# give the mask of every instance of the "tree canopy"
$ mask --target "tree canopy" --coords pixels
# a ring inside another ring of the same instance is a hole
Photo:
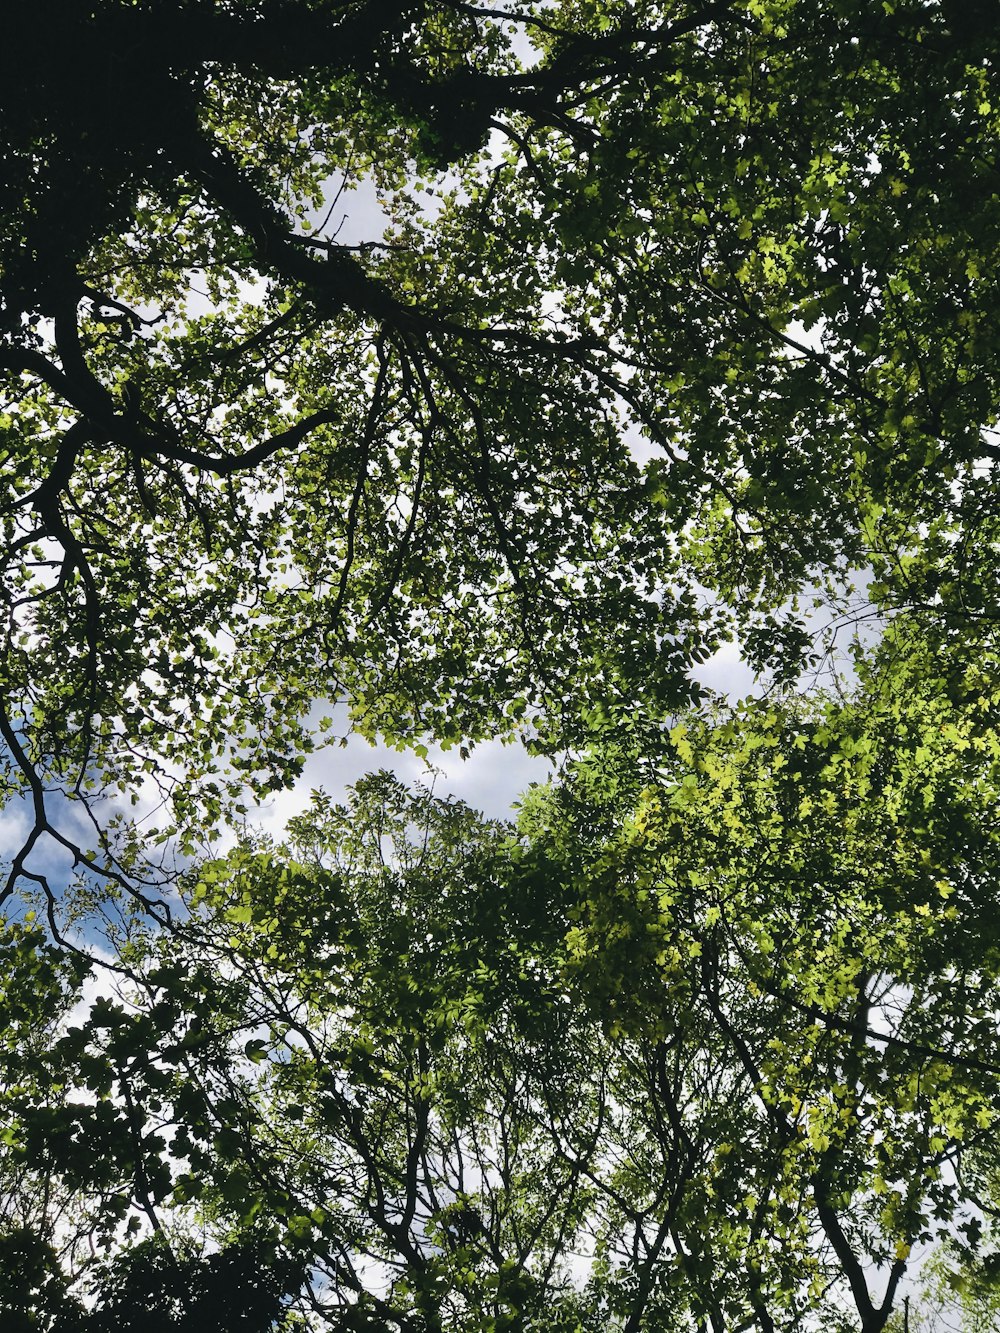
[[[991,6],[967,0],[540,0],[251,0],[13,0],[0,57],[0,525],[0,798],[11,829],[4,883],[0,1263],[20,1274],[0,1313],[51,1333],[119,1327],[143,1309],[165,1327],[712,1330],[891,1327],[915,1247],[938,1242],[944,1283],[990,1319],[997,1178],[996,623],[1000,41]],[[530,792],[510,825],[378,775],[343,804],[319,792],[275,844],[253,832],[253,800],[289,788],[346,711],[351,731],[418,752],[501,737],[562,759],[561,780]],[[709,695],[696,668],[733,639],[762,680],[763,699],[741,705]],[[378,202],[369,236],[346,240],[342,221],[360,197]]]
[[[689,669],[737,627],[754,662],[794,679],[809,643],[795,595],[838,594],[863,570],[876,608],[934,607],[937,622],[990,623],[996,239],[992,25],[952,4],[566,4],[490,9],[464,3],[101,3],[54,3],[14,5],[1,96],[8,165],[0,198],[5,558],[4,720],[9,785],[29,793],[41,829],[46,791],[86,801],[156,778],[185,787],[175,818],[214,822],[235,785],[285,785],[309,748],[316,700],[348,701],[356,728],[400,742],[463,741],[519,730],[556,751],[587,737],[591,711],[665,718],[695,694]],[[364,244],[337,243],[341,203],[361,180],[380,191],[388,225]]]
[[[906,711],[873,680],[864,704],[748,708],[733,716],[679,726],[657,774],[641,774],[632,755],[591,755],[564,785],[534,788],[514,825],[485,822],[460,803],[406,790],[387,772],[363,780],[346,806],[322,797],[291,823],[287,846],[251,842],[189,874],[189,918],[170,935],[133,921],[118,941],[128,980],[103,985],[84,1017],[45,1028],[73,991],[38,983],[39,954],[22,934],[6,950],[7,984],[32,998],[23,1021],[38,1039],[5,1062],[3,1095],[19,1172],[13,1186],[27,1236],[57,1236],[51,1213],[66,1210],[62,1260],[87,1272],[78,1252],[90,1236],[152,1224],[152,1239],[121,1253],[90,1279],[105,1302],[90,1314],[66,1308],[42,1328],[101,1330],[174,1282],[172,1328],[204,1326],[204,1300],[260,1295],[266,1323],[361,1329],[704,1329],[885,1328],[913,1247],[942,1237],[981,1282],[1000,1112],[995,876],[998,786],[995,706],[975,697],[944,704],[933,689]],[[221,1247],[211,1259],[186,1256],[199,1231]],[[43,950],[43,976],[65,965]],[[249,1252],[256,1283],[239,1279]]]

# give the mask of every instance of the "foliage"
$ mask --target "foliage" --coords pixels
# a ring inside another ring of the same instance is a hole
[[[103,798],[156,782],[176,795],[160,829],[193,850],[245,794],[285,786],[317,739],[310,717],[316,700],[346,701],[356,729],[403,744],[521,732],[546,749],[587,742],[589,707],[662,719],[698,694],[688,672],[737,626],[755,663],[792,680],[811,653],[804,611],[814,592],[843,603],[853,571],[871,568],[876,606],[923,608],[934,622],[992,635],[997,203],[990,146],[996,131],[995,31],[973,4],[765,0],[591,0],[489,10],[461,0],[267,0],[234,9],[211,2],[15,4],[1,104],[9,164],[0,196],[4,507],[3,737],[8,791],[29,797],[35,821],[7,888],[43,873],[33,849],[67,842],[84,873],[129,883],[149,847],[108,825]],[[387,229],[359,244],[338,241],[338,223],[360,185],[379,192]],[[82,839],[62,817],[54,792],[88,804],[97,827]]]
[[[942,1277],[975,1325],[995,1308],[998,949],[997,517],[998,34],[990,7],[966,0],[562,0],[488,7],[462,0],[16,0],[0,54],[0,598],[0,802],[11,818],[0,956],[0,1316],[13,1328],[79,1333],[126,1325],[446,1331],[890,1329],[916,1248],[939,1244]],[[563,757],[562,780],[528,793],[510,825],[375,774],[341,807],[319,792],[277,846],[253,834],[249,803],[297,779],[341,704],[354,732],[418,752],[500,736]],[[742,706],[708,697],[693,670],[734,635],[765,689]],[[341,233],[353,200],[374,198],[382,219],[361,242]],[[833,655],[830,692],[794,686]],[[867,616],[874,648],[836,635]]]
[[[291,824],[288,847],[249,844],[189,875],[190,918],[169,937],[139,929],[120,949],[131,976],[51,1044],[52,1082],[63,1089],[61,1138],[45,1102],[10,1094],[23,1146],[44,1129],[57,1178],[133,1231],[142,1217],[173,1244],[246,1242],[310,1326],[418,1329],[793,1328],[813,1311],[870,1333],[885,1327],[912,1247],[952,1235],[984,1259],[977,1174],[989,1156],[1000,1111],[995,877],[982,873],[1000,828],[995,700],[972,687],[949,703],[917,666],[904,694],[893,659],[884,674],[872,667],[857,698],[759,706],[674,728],[659,774],[647,782],[622,754],[594,752],[563,784],[530,791],[516,827],[482,820],[462,804],[404,790],[388,773],[364,779],[346,808],[322,796]],[[78,1141],[108,1123],[91,1179],[81,1177]],[[72,1095],[84,1083],[99,1094],[94,1106]]]

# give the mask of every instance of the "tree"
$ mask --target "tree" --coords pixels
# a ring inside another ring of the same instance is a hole
[[[946,1234],[969,1290],[989,1301],[997,1107],[996,777],[997,37],[988,7],[950,1],[572,0],[489,8],[462,0],[144,0],[15,4],[0,68],[0,116],[8,152],[0,193],[0,446],[4,621],[0,675],[2,799],[29,811],[0,898],[34,892],[45,919],[6,925],[1,1256],[21,1270],[4,1317],[105,1327],[143,1303],[168,1326],[215,1319],[417,1329],[791,1329],[812,1318],[873,1333],[888,1326],[912,1245]],[[211,848],[247,815],[247,798],[288,786],[323,733],[312,721],[322,704],[346,703],[354,729],[404,747],[512,736],[569,759],[563,783],[527,797],[516,829],[374,778],[341,810],[320,798],[276,847],[244,831],[227,857]],[[733,633],[771,686],[764,703],[733,709],[703,698],[690,669]],[[860,614],[885,632],[872,656],[851,644],[857,688],[798,695],[790,687]],[[378,192],[387,227],[358,246],[338,240],[339,210],[361,185]],[[165,797],[158,823],[128,818],[146,783]],[[80,933],[99,929],[107,967],[85,975]],[[227,1274],[240,1273],[245,1301],[218,1313]],[[66,892],[43,857],[54,849],[73,858]],[[805,614],[819,602],[834,618],[818,645]]]
[[[68,1091],[62,1172],[77,1170],[79,1136],[95,1113],[71,1094],[86,1079],[114,1125],[100,1170],[120,1221],[144,1214],[171,1244],[204,1232],[228,1247],[244,1238],[285,1277],[284,1298],[317,1328],[789,1330],[818,1315],[830,1326],[879,1333],[891,1320],[912,1247],[938,1237],[962,1244],[973,1271],[993,1271],[981,1220],[1000,1104],[994,854],[998,826],[996,701],[973,674],[950,700],[917,646],[887,645],[851,700],[807,698],[779,710],[768,702],[676,726],[661,761],[643,766],[632,753],[596,749],[565,782],[526,795],[516,827],[482,821],[461,804],[406,791],[387,773],[365,779],[346,808],[322,798],[291,825],[287,847],[251,843],[189,874],[190,919],[170,937],[141,926],[119,952],[132,977],[52,1046],[52,1082]],[[16,1141],[29,1143],[45,1112],[20,1096]]]
[[[243,796],[289,782],[315,740],[309,714],[317,700],[346,700],[365,734],[456,743],[520,730],[543,748],[585,743],[597,717],[666,716],[697,694],[687,671],[737,625],[755,662],[794,677],[810,644],[794,597],[823,585],[840,602],[852,569],[875,566],[874,607],[910,605],[974,633],[991,633],[992,424],[995,419],[994,29],[969,5],[609,2],[487,8],[457,0],[266,0],[238,11],[209,3],[47,3],[14,7],[1,108],[9,162],[1,199],[5,631],[3,665],[5,784],[32,806],[34,827],[12,866],[6,891],[42,875],[35,851],[62,840],[88,876],[116,876],[153,899],[158,875],[105,817],[103,799],[157,781],[177,795],[162,824],[190,848]],[[382,191],[390,225],[361,247],[337,243],[338,190],[365,179]],[[86,805],[97,827],[83,840],[60,818],[58,792]],[[639,435],[653,460],[640,470],[628,443]]]

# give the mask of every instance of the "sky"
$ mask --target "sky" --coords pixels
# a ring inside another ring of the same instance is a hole
[[[489,742],[479,744],[465,761],[456,750],[445,752],[431,745],[426,763],[414,755],[368,744],[360,737],[352,737],[345,748],[333,747],[316,752],[308,761],[299,784],[268,801],[260,810],[260,823],[267,832],[279,837],[286,820],[300,810],[311,789],[322,787],[335,797],[367,772],[387,767],[409,784],[420,781],[433,785],[437,795],[455,795],[490,817],[509,817],[514,800],[532,783],[544,782],[555,772],[552,761],[528,754],[521,746]],[[387,221],[372,182],[365,180],[356,189],[339,193],[324,232],[342,244],[355,245],[381,238]],[[693,674],[699,682],[714,691],[734,699],[746,696],[754,690],[754,675],[742,659],[738,645],[727,644]],[[640,462],[649,457],[649,447],[636,440],[636,451]],[[318,226],[322,222],[328,204],[310,219]]]
[[[552,760],[531,755],[518,744],[503,745],[500,741],[481,742],[464,761],[456,748],[446,752],[430,744],[427,761],[381,746],[374,746],[354,735],[344,749],[336,746],[318,751],[308,758],[302,778],[295,786],[269,800],[260,808],[259,823],[266,832],[278,838],[287,819],[300,811],[312,789],[322,787],[335,798],[366,773],[388,767],[408,784],[423,782],[441,796],[454,795],[493,819],[509,817],[516,798],[533,783],[544,783],[556,771]],[[728,644],[694,673],[701,684],[733,699],[745,697],[754,690],[754,678],[735,644]]]
[[[251,822],[277,839],[281,837],[288,818],[303,810],[313,789],[322,787],[335,799],[343,799],[347,788],[365,774],[386,767],[408,784],[421,782],[432,787],[438,796],[456,796],[493,819],[510,817],[516,798],[533,783],[543,783],[555,774],[555,762],[528,753],[521,745],[487,741],[474,747],[466,760],[456,749],[445,752],[431,745],[426,761],[412,754],[372,745],[359,736],[351,736],[344,748],[333,744],[310,755],[299,783],[251,810]],[[325,219],[324,235],[350,246],[381,238],[388,220],[372,181],[362,180],[354,190],[329,193],[333,205],[325,204],[311,219],[317,228]],[[754,691],[754,679],[736,644],[727,644],[694,673],[697,680],[716,693],[736,700]],[[31,826],[27,802],[11,801],[0,816],[0,862],[15,855]],[[52,878],[54,885],[64,880],[70,869],[68,855],[46,838],[38,846],[29,864]],[[79,812],[52,797],[50,804],[63,832],[87,841],[93,837]],[[152,786],[135,811],[122,801],[120,807],[138,816],[157,803]],[[652,448],[637,436],[632,443],[637,462],[646,462]],[[337,730],[342,734],[347,730],[345,713]]]

